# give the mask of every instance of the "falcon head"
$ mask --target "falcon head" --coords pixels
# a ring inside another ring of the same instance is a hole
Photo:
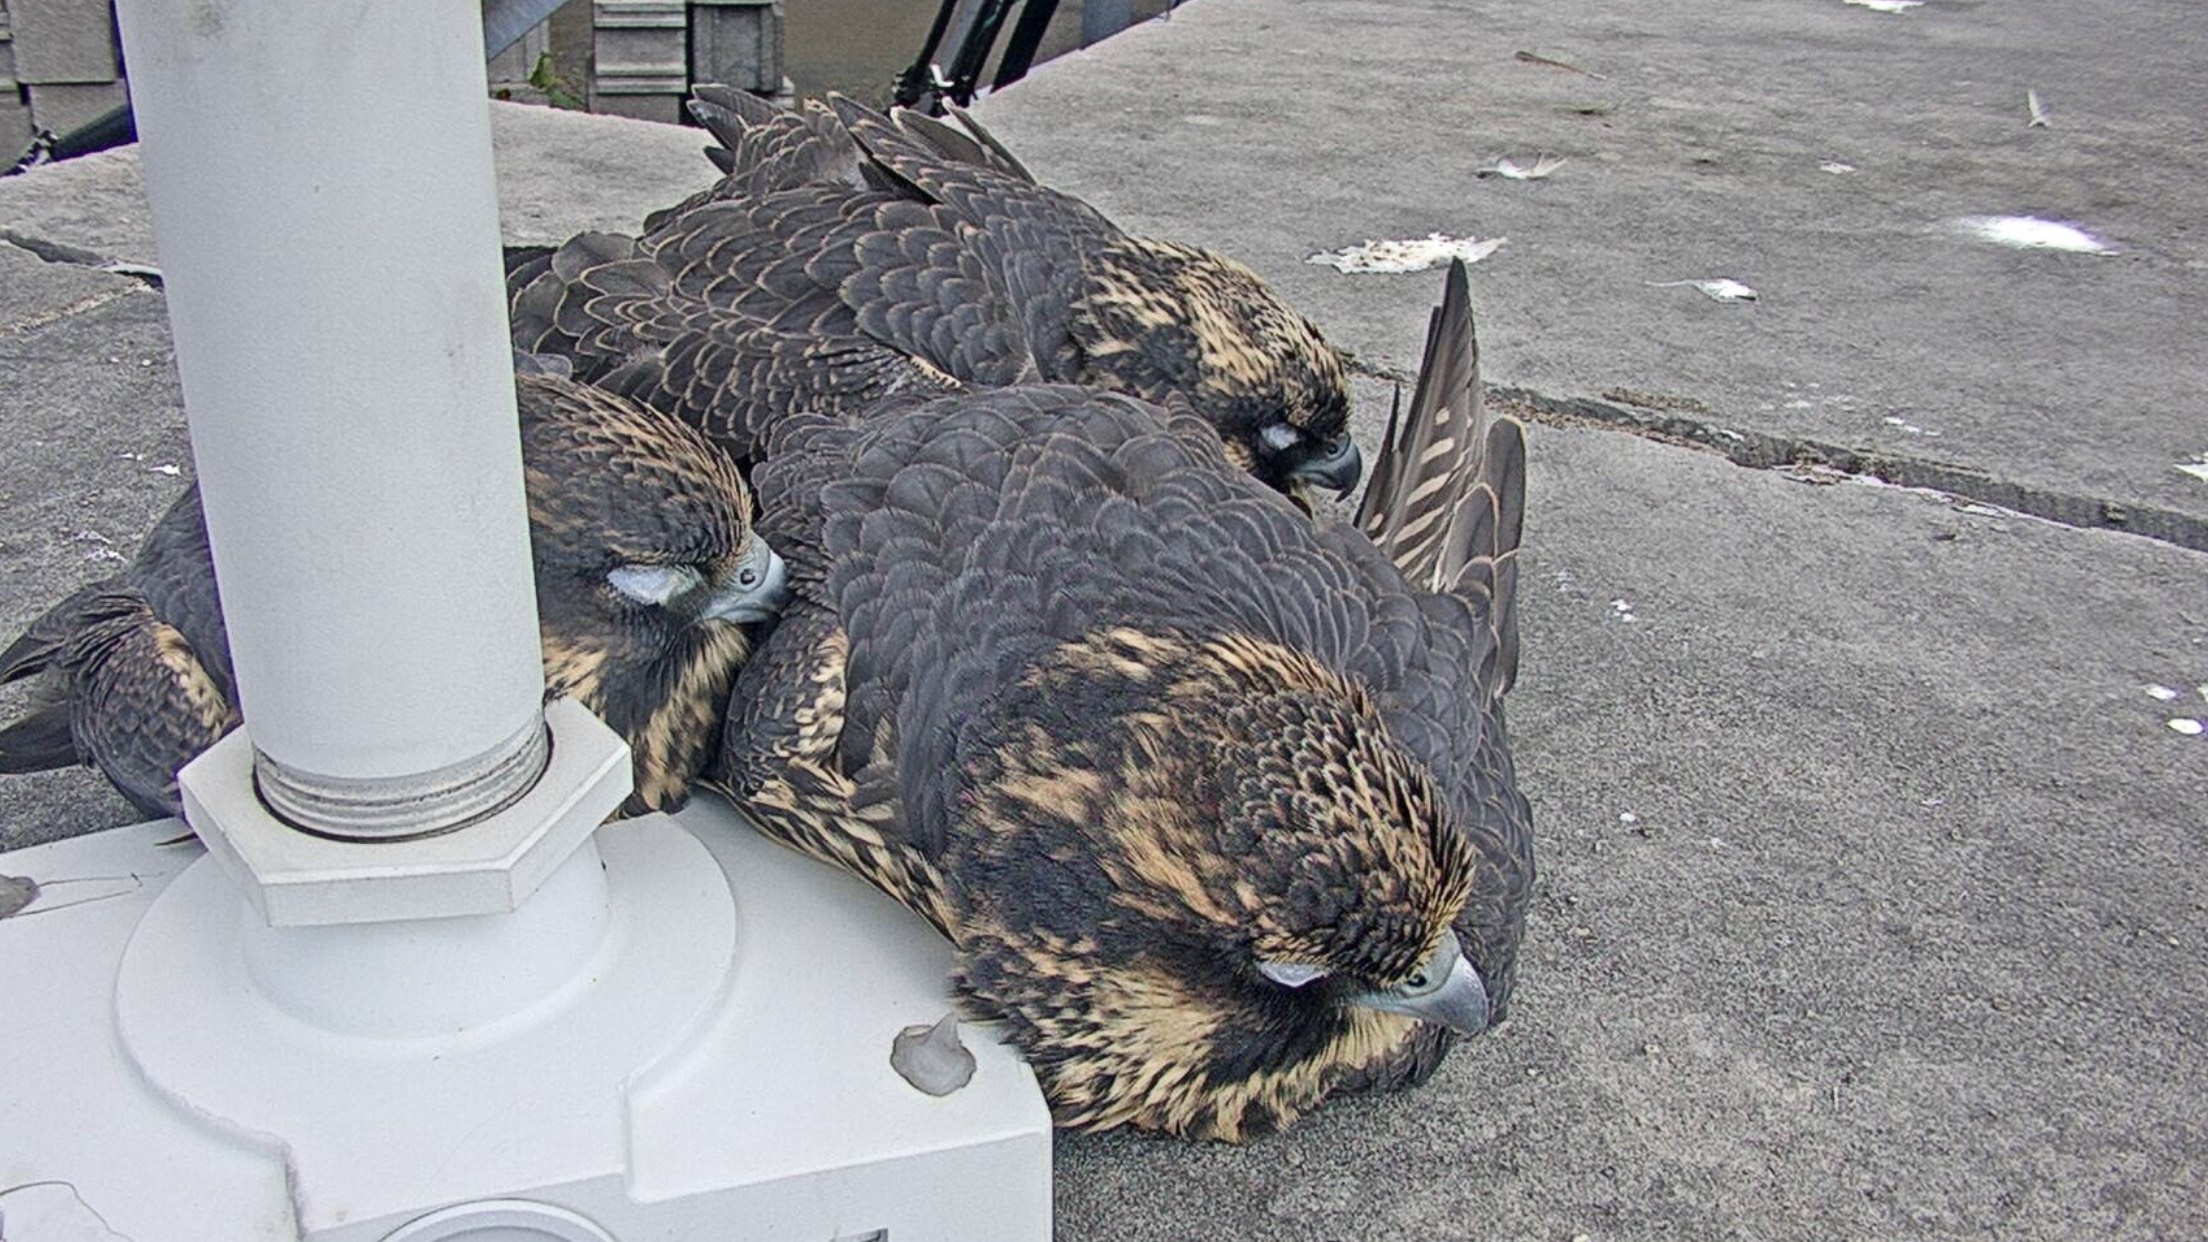
[[[787,597],[786,570],[776,553],[751,528],[751,495],[731,461],[692,427],[581,384],[527,375],[518,380],[538,609],[548,693],[572,695],[625,737],[632,750],[636,786],[625,813],[679,806],[705,759],[729,687],[751,644],[744,627],[775,617]]]
[[[1065,645],[992,714],[993,725],[963,763],[965,824],[952,838],[960,986],[979,1011],[1002,1018],[1040,1077],[1061,1124],[1092,1129],[1128,1124],[1235,1142],[1291,1121],[1341,1081],[1390,1056],[1421,1020],[1472,1034],[1488,1023],[1489,989],[1451,927],[1474,895],[1477,863],[1428,772],[1393,741],[1363,690],[1293,649],[1242,635],[1188,637],[1122,627]]]
[[[1165,404],[1177,393],[1220,433],[1234,462],[1283,493],[1317,486],[1346,496],[1362,478],[1364,462],[1348,431],[1349,391],[1344,359],[1309,320],[1292,310],[1254,271],[1237,262],[1202,249],[1129,238],[1102,251],[1092,271],[1089,290],[1077,308],[1071,330],[1083,355],[1080,382]]]

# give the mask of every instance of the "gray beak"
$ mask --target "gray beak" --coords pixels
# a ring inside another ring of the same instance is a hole
[[[1353,439],[1345,435],[1339,441],[1315,451],[1291,472],[1292,478],[1317,484],[1331,489],[1345,499],[1362,480],[1364,465],[1361,453]]]
[[[790,599],[787,566],[765,540],[754,535],[741,561],[722,583],[701,613],[701,617],[739,623],[762,622],[778,616]]]
[[[1475,1035],[1487,1028],[1489,1017],[1489,1003],[1484,983],[1475,968],[1463,957],[1454,933],[1445,933],[1439,948],[1424,970],[1420,980],[1393,991],[1365,993],[1356,1000],[1366,1007],[1406,1015],[1442,1025],[1463,1035]]]

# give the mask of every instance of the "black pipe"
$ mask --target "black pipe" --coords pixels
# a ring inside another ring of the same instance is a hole
[[[925,98],[935,89],[934,63],[936,52],[947,30],[958,0],[942,0],[920,52],[912,64],[900,74],[893,87],[891,101],[894,106],[910,108],[920,106]],[[940,112],[940,105],[925,109],[931,113]]]
[[[133,111],[127,101],[97,118],[55,139],[49,147],[49,157],[54,160],[73,158],[133,142],[137,138]]]
[[[1032,65],[1034,57],[1058,7],[1058,0],[1025,0],[1021,16],[1011,35],[992,86],[993,90],[1000,89],[1024,77]]]
[[[943,92],[946,97],[962,106],[970,104],[991,51],[1015,0],[982,0],[981,5],[968,29],[946,74],[947,82]]]

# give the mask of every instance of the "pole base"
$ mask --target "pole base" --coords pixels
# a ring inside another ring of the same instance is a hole
[[[295,1017],[258,991],[241,957],[257,918],[225,873],[164,821],[0,855],[0,872],[39,880],[41,899],[0,926],[0,994],[27,1000],[0,1010],[0,1204],[11,1224],[83,1205],[118,1235],[192,1242],[450,1242],[487,1238],[556,1242],[675,1238],[1041,1242],[1050,1235],[1050,1119],[1028,1069],[980,1029],[963,1031],[979,1065],[970,1085],[941,1099],[909,1087],[888,1065],[893,1037],[946,1011],[948,950],[928,927],[859,883],[763,840],[727,804],[707,796],[682,813],[608,825],[597,834],[610,909],[605,940],[569,983],[518,1014],[450,1032],[382,1037],[330,1033]]]

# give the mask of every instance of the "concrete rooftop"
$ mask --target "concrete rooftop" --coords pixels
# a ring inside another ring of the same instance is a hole
[[[1219,247],[1260,269],[1361,360],[1362,432],[1384,415],[1388,378],[1411,368],[1440,274],[1346,275],[1304,262],[1310,252],[1437,231],[1510,240],[1472,270],[1487,372],[1535,418],[1514,735],[1544,868],[1513,1018],[1412,1094],[1342,1102],[1247,1150],[1123,1135],[1060,1139],[1058,1235],[1065,1239],[2179,1237],[2208,1229],[2208,740],[2171,726],[2208,715],[2208,542],[2208,417],[2208,138],[2208,29],[2182,0],[2028,6],[1937,0],[1893,14],[1838,0],[1670,0],[1638,6],[1204,0],[1045,68],[980,111],[1033,169],[1140,232]],[[191,468],[160,297],[139,282],[15,246],[0,259],[0,638],[131,549]],[[625,226],[711,177],[696,132],[501,107],[498,134],[510,241]],[[153,262],[132,152],[0,179],[0,228],[16,242]],[[0,781],[0,848],[129,822],[128,805],[84,772]],[[1956,232],[1952,219],[2014,213],[2076,223],[2119,249],[2115,256],[2002,249]],[[1478,168],[1547,151],[1567,161],[1546,181],[1477,178]],[[1726,305],[1666,282],[1725,277],[1758,290],[1754,305]],[[2027,127],[2029,89],[2051,124]]]

